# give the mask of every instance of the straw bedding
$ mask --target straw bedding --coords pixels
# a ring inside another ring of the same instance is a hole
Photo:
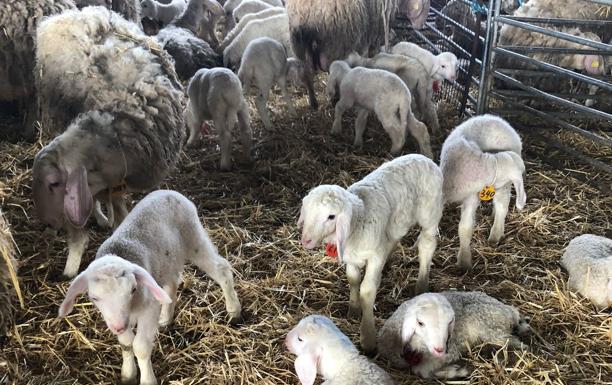
[[[162,187],[179,190],[195,202],[215,244],[234,266],[237,288],[247,318],[239,327],[228,326],[220,289],[207,277],[191,268],[186,272],[179,294],[175,323],[161,331],[152,357],[156,375],[162,384],[297,384],[292,357],[285,349],[282,341],[291,327],[303,316],[314,313],[328,314],[353,341],[358,341],[359,322],[346,319],[348,288],[343,268],[325,256],[323,251],[308,252],[300,246],[296,223],[300,201],[309,189],[321,183],[352,184],[387,159],[388,138],[372,118],[363,151],[351,149],[353,118],[346,117],[343,136],[333,139],[329,134],[334,113],[328,106],[315,113],[308,109],[306,97],[299,97],[298,116],[290,117],[276,94],[273,103],[274,131],[265,132],[252,108],[256,139],[255,163],[238,165],[231,174],[218,172],[219,151],[212,136],[206,137],[202,148],[184,153],[177,169]],[[531,352],[497,351],[476,347],[466,360],[475,370],[470,379],[451,383],[490,384],[612,384],[612,319],[609,311],[598,311],[589,302],[567,290],[566,277],[558,262],[565,245],[575,236],[587,232],[610,236],[612,199],[587,185],[566,176],[568,171],[553,169],[526,154],[528,203],[523,214],[511,209],[507,219],[507,236],[496,249],[485,243],[491,225],[489,204],[481,207],[473,242],[475,269],[470,275],[458,276],[454,264],[458,244],[457,229],[459,209],[447,206],[440,228],[441,236],[431,275],[432,290],[481,290],[517,307],[532,318],[532,325],[548,344],[530,337]],[[41,224],[35,219],[30,199],[31,165],[39,144],[0,144],[0,181],[6,185],[3,206],[21,252],[20,277],[27,308],[17,311],[16,324],[0,353],[0,383],[31,384],[119,384],[121,358],[119,346],[92,305],[82,296],[72,315],[62,321],[55,318],[68,282],[57,282],[68,252],[62,237],[43,236]],[[375,312],[378,328],[402,301],[410,297],[418,266],[413,247],[417,231],[410,232],[389,260],[378,295]],[[91,238],[82,269],[108,234],[92,225]],[[435,384],[405,373],[390,371],[399,384]],[[452,111],[441,111],[441,124],[446,133],[460,121]],[[433,137],[434,150],[438,153],[444,136]],[[405,152],[417,149],[410,140]]]

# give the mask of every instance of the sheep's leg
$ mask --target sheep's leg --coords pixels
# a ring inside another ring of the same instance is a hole
[[[469,370],[465,367],[461,366],[457,364],[452,364],[436,371],[435,370],[434,376],[438,378],[444,378],[448,379],[461,378],[469,376],[470,374]]]
[[[155,302],[146,308],[138,319],[137,324],[137,331],[133,343],[133,352],[136,357],[140,371],[140,385],[157,385],[157,381],[152,367],[151,356],[158,329],[158,325],[160,314],[160,307],[159,303]]]
[[[221,149],[221,154],[220,169],[224,171],[229,171],[231,168],[232,134],[232,127],[226,121],[226,117],[224,112],[220,113],[217,113],[214,119],[215,124],[219,137],[219,142]]]
[[[420,152],[431,159],[433,159],[433,153],[431,147],[429,133],[428,133],[426,125],[416,119],[413,113],[409,111],[408,118],[408,129],[410,133],[416,140],[418,144]]]
[[[428,228],[422,228],[417,243],[418,247],[419,265],[419,272],[416,287],[415,289],[416,295],[424,293],[428,291],[428,285],[431,263],[437,244],[437,223],[435,226]]]
[[[355,135],[353,147],[360,148],[363,146],[363,135],[366,128],[367,120],[368,119],[369,111],[365,109],[359,108],[355,124]]]
[[[596,95],[597,91],[598,91],[598,87],[594,85],[588,85],[589,95]],[[595,103],[595,100],[593,99],[587,99],[585,102],[585,106],[589,107],[593,107]]]
[[[357,319],[361,314],[360,293],[361,275],[361,271],[359,267],[353,264],[347,263],[346,268],[347,279],[349,283],[350,291],[348,318],[352,318]]]
[[[463,203],[461,209],[461,217],[458,229],[460,242],[460,247],[457,259],[458,266],[461,272],[466,272],[472,270],[472,260],[470,248],[471,239],[473,234],[475,214],[479,203],[477,195],[473,193],[473,196],[468,197]]]
[[[202,122],[196,118],[196,113],[194,112],[192,104],[190,103],[184,113],[185,120],[190,132],[189,137],[187,141],[187,147],[195,146],[198,142],[200,137],[200,127]]]
[[[122,196],[117,196],[112,198],[112,204],[114,208],[115,215],[115,219],[113,225],[113,230],[117,228],[123,221],[128,214],[127,204],[126,202],[125,195],[120,195]]]
[[[268,130],[272,129],[272,125],[270,120],[269,113],[267,105],[267,102],[269,94],[269,90],[265,89],[259,89],[258,95],[256,96],[255,101],[256,106],[262,121],[266,129]]]
[[[296,113],[295,107],[293,101],[290,96],[288,91],[287,84],[287,80],[286,76],[282,76],[278,79],[278,83],[281,90],[282,96],[289,111],[291,115],[295,115]]]
[[[137,379],[137,370],[133,348],[133,341],[135,336],[131,328],[127,328],[125,332],[117,336],[122,352],[122,357],[123,359],[121,371],[121,383],[125,385],[135,383]]]
[[[162,304],[161,309],[159,321],[159,326],[167,326],[172,322],[174,314],[177,296],[178,281],[164,285],[163,288],[164,290],[173,301],[169,304]]]
[[[94,217],[98,226],[102,228],[110,228],[111,226],[108,219],[104,214],[102,210],[101,203],[97,198],[95,202],[94,210],[93,211]]]
[[[243,152],[246,159],[251,159],[251,153],[252,131],[250,125],[250,121],[248,107],[244,102],[237,112],[237,116],[240,133],[240,140],[243,148]]]
[[[315,72],[313,56],[311,51],[308,47],[305,51],[304,66],[303,78],[303,82],[306,86],[308,92],[309,102],[312,109],[314,110],[318,109],[318,101],[317,101],[314,89],[314,70]]]
[[[342,117],[344,113],[347,109],[351,107],[352,103],[348,101],[346,97],[341,97],[337,103],[335,107],[335,113],[334,120],[331,133],[334,135],[340,134],[342,130]]]
[[[376,349],[376,332],[373,311],[376,295],[380,284],[381,276],[384,264],[373,260],[373,257],[371,257],[366,267],[365,275],[360,287],[360,295],[362,314],[360,340],[362,349],[369,354],[374,353]]]
[[[88,235],[86,230],[73,227],[67,224],[66,228],[68,235],[68,255],[63,275],[68,278],[74,278],[78,272],[82,256],[88,244]]]
[[[497,190],[495,195],[493,198],[494,221],[488,240],[489,243],[497,245],[504,235],[505,219],[508,211],[510,200],[510,186],[506,186]]]
[[[234,287],[234,281],[231,266],[227,260],[219,255],[215,247],[204,229],[200,228],[195,235],[196,237],[196,250],[191,262],[207,274],[221,287],[224,297],[227,311],[230,317],[230,322],[233,324],[240,322],[242,318],[241,311],[241,305]]]

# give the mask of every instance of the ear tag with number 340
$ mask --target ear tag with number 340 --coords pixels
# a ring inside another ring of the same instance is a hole
[[[490,186],[486,186],[479,192],[479,196],[480,200],[484,201],[488,201],[492,200],[495,195],[495,189],[493,185],[488,185]]]

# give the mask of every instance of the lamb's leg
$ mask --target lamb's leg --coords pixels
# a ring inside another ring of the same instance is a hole
[[[70,225],[66,225],[66,229],[68,237],[68,255],[63,275],[68,278],[74,278],[78,272],[82,256],[88,244],[88,235],[85,229],[76,228]]]
[[[161,309],[159,321],[159,326],[167,326],[172,322],[174,314],[177,296],[178,281],[164,285],[163,288],[164,290],[172,300],[172,302],[168,304],[162,304]]]
[[[376,331],[373,312],[377,291],[379,287],[384,263],[375,262],[371,256],[366,267],[365,275],[360,288],[360,296],[362,312],[361,329],[360,337],[361,347],[368,354],[374,353],[376,349]]]
[[[318,104],[315,93],[314,88],[314,64],[313,57],[310,47],[305,50],[304,68],[303,77],[303,84],[305,84],[308,92],[309,102],[312,109],[314,110],[318,109]]]
[[[428,291],[428,285],[431,263],[437,244],[437,223],[436,226],[426,228],[422,228],[417,242],[418,247],[419,265],[419,272],[415,291],[415,295],[421,294]]]
[[[358,319],[361,314],[360,293],[361,275],[361,271],[359,267],[353,264],[347,263],[346,268],[347,279],[349,283],[350,291],[348,318]]]
[[[113,229],[116,229],[123,221],[128,214],[127,205],[125,195],[118,196],[114,196],[112,199],[112,204],[114,208],[115,215],[115,219],[113,225]]]
[[[269,89],[261,89],[260,87],[258,94],[255,99],[255,103],[261,119],[264,125],[267,130],[272,130],[272,125],[270,120],[269,113],[267,106],[267,102],[269,94]]]
[[[185,111],[184,115],[186,124],[189,129],[189,137],[187,141],[187,146],[190,147],[194,146],[198,143],[200,136],[200,127],[202,122],[197,119],[191,103],[190,102]]]
[[[353,147],[360,148],[363,146],[363,135],[366,128],[367,121],[369,113],[369,111],[365,109],[359,108],[358,111],[355,124],[355,135]]]
[[[137,320],[137,331],[133,343],[133,352],[136,357],[140,371],[140,385],[157,385],[157,381],[152,367],[151,356],[158,329],[158,324],[160,316],[160,304],[156,302],[141,311],[143,312]]]
[[[510,200],[510,186],[506,186],[497,190],[495,195],[493,198],[494,221],[488,240],[489,243],[494,244],[498,244],[504,234],[505,219],[508,211]]]
[[[121,371],[121,383],[125,385],[130,384],[136,383],[137,377],[137,370],[133,348],[133,341],[135,336],[131,328],[127,328],[125,332],[117,336],[122,352],[122,357],[123,359]]]
[[[110,228],[111,226],[107,217],[103,213],[100,200],[96,199],[95,202],[94,210],[93,211],[94,217],[98,226],[102,228]]]
[[[334,135],[340,134],[342,130],[342,117],[345,111],[352,106],[352,101],[349,101],[347,97],[341,96],[340,100],[336,103],[335,110],[334,120],[331,133]]]
[[[474,222],[476,210],[479,204],[477,195],[473,193],[473,196],[468,197],[463,203],[461,209],[461,217],[458,229],[460,242],[460,247],[457,259],[458,266],[461,272],[466,272],[472,270],[472,261],[470,247],[471,240],[474,228]]]
[[[420,152],[431,159],[433,159],[433,153],[431,147],[429,133],[428,133],[426,125],[416,119],[413,113],[409,111],[408,118],[408,129],[410,133],[416,140],[418,144]]]
[[[293,101],[290,96],[288,91],[287,84],[287,80],[286,76],[282,76],[278,79],[278,83],[281,90],[282,96],[289,111],[291,115],[295,115],[296,113],[295,107]]]
[[[237,116],[240,133],[240,140],[243,148],[244,158],[251,160],[251,153],[252,131],[250,125],[250,119],[249,115],[248,106],[244,102],[237,112]]]
[[[466,377],[470,375],[470,371],[465,367],[461,366],[457,364],[452,364],[436,371],[434,374],[435,377],[448,379],[461,378]]]
[[[428,87],[419,87],[419,98],[421,102],[421,110],[424,116],[424,120],[431,129],[433,133],[438,133],[440,130],[439,121],[436,109],[432,99],[433,95],[432,85],[428,83]]]
[[[200,227],[195,233],[196,241],[196,248],[194,256],[189,260],[207,274],[221,287],[224,297],[227,311],[230,317],[230,323],[234,324],[240,322],[242,318],[241,311],[241,305],[234,287],[234,281],[231,266],[227,260],[219,255],[216,248],[203,228]]]
[[[219,141],[221,149],[221,154],[220,169],[224,171],[229,171],[231,168],[232,134],[233,127],[228,124],[226,117],[224,112],[216,112],[214,119],[215,124],[219,137]]]

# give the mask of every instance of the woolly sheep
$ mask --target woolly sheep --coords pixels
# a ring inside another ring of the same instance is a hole
[[[141,8],[141,17],[148,17],[154,20],[160,21],[164,25],[169,24],[183,14],[187,7],[185,0],[173,0],[168,4],[164,4],[154,0],[142,0],[140,4]]]
[[[200,69],[189,82],[187,93],[189,97],[189,102],[184,113],[186,124],[190,131],[190,135],[187,143],[188,147],[195,145],[198,139],[201,125],[207,120],[213,119],[218,134],[221,150],[221,156],[220,169],[229,171],[231,163],[232,132],[237,121],[240,132],[240,137],[245,155],[249,157],[251,141],[251,131],[248,107],[244,98],[239,78],[230,70],[223,68],[214,68],[212,69]]]
[[[605,237],[589,234],[584,234],[573,239],[566,248],[561,260],[561,265],[569,272],[569,279],[568,283],[570,288],[577,291],[590,300],[598,307],[605,308],[612,305],[612,240]]]
[[[361,66],[389,71],[399,76],[410,91],[416,109],[423,117],[424,122],[431,128],[433,132],[439,132],[439,123],[436,108],[432,100],[433,94],[432,81],[426,68],[416,59],[400,55],[381,53],[371,58],[364,58],[354,52],[346,59],[351,67]]]
[[[270,90],[275,83],[278,83],[284,99],[291,114],[295,114],[295,109],[287,89],[288,73],[290,69],[285,49],[278,41],[265,37],[253,40],[248,46],[242,58],[238,76],[243,86],[244,93],[248,94],[250,90],[250,86],[254,83],[258,91],[255,102],[261,118],[266,128],[271,129],[272,127],[266,106]]]
[[[214,30],[218,21],[223,15],[223,8],[220,3],[215,0],[189,0],[185,12],[177,19],[172,23],[176,26],[190,30],[193,34],[211,44],[216,46],[218,43]]]
[[[507,342],[512,348],[522,349],[526,348],[517,336],[523,335],[530,330],[527,318],[521,316],[516,308],[505,304],[481,292],[462,292],[449,291],[440,293],[424,293],[403,303],[384,324],[378,336],[378,343],[381,356],[387,359],[393,367],[400,369],[410,369],[421,377],[455,378],[468,376],[470,371],[456,363],[462,355],[478,344],[486,343],[504,346]]]
[[[521,157],[522,146],[520,137],[512,127],[502,118],[491,115],[480,115],[467,120],[455,128],[447,138],[442,146],[440,164],[444,178],[444,189],[445,201],[451,203],[458,202],[462,203],[459,227],[460,248],[457,259],[461,271],[471,270],[472,266],[470,243],[473,232],[475,214],[480,202],[479,192],[487,186],[493,186],[495,191],[493,199],[494,222],[489,237],[489,243],[497,244],[504,235],[504,224],[509,205],[511,184],[514,185],[516,196],[516,208],[521,211],[527,201],[523,183],[524,163]]]
[[[279,14],[263,19],[253,20],[248,23],[244,28],[223,51],[223,56],[224,66],[229,68],[239,64],[242,56],[248,45],[253,40],[260,37],[269,37],[279,42],[285,47],[288,56],[294,56],[291,50],[287,14]]]
[[[373,313],[375,298],[380,282],[383,268],[388,257],[402,237],[416,224],[422,227],[417,241],[419,262],[419,272],[415,292],[420,293],[427,291],[430,266],[437,242],[438,224],[443,210],[442,175],[436,163],[421,155],[411,154],[387,162],[358,182],[345,189],[336,185],[322,185],[311,190],[302,202],[298,227],[303,227],[301,243],[306,249],[312,249],[323,243],[336,246],[339,262],[346,265],[348,282],[350,286],[349,315],[356,316],[363,312],[361,324],[361,346],[367,353],[376,349],[376,334]],[[362,281],[361,269],[365,267],[365,275]]]
[[[151,362],[151,356],[159,326],[168,325],[172,321],[177,295],[177,290],[185,263],[190,262],[209,275],[221,287],[232,324],[241,320],[241,306],[235,290],[231,266],[226,259],[220,256],[201,223],[195,206],[189,199],[174,191],[160,190],[149,194],[138,203],[120,226],[100,247],[93,262],[73,280],[59,309],[59,317],[66,317],[73,308],[76,297],[86,291],[94,304],[100,311],[108,327],[117,337],[122,349],[123,362],[121,372],[121,379],[124,384],[136,381],[137,370],[134,360],[136,356],[140,372],[140,384],[157,384]],[[136,334],[131,330],[137,326]]]
[[[89,6],[103,6],[119,14],[127,20],[131,21],[140,26],[140,15],[141,11],[140,6],[140,0],[77,0],[73,3],[80,9]]]
[[[201,68],[211,68],[220,66],[222,63],[222,59],[210,46],[207,42],[195,36],[187,29],[170,25],[158,32],[156,38],[166,51],[173,57],[177,74],[181,80],[188,80]]]
[[[249,1],[247,0],[229,0],[225,2],[224,6],[224,10],[226,14],[231,15],[237,7],[241,5],[244,1]],[[274,7],[284,7],[283,1],[279,0],[261,0],[261,1]]]
[[[416,59],[423,65],[432,79],[437,80],[446,80],[453,82],[457,76],[457,69],[458,59],[452,52],[443,52],[437,55],[413,43],[405,42],[399,42],[392,49],[390,53],[402,55]]]
[[[404,145],[406,134],[406,127],[418,143],[420,152],[429,158],[433,158],[427,127],[421,122],[416,119],[411,109],[411,93],[402,80],[396,75],[390,72],[382,70],[357,67],[346,73],[340,84],[340,97],[335,107],[334,123],[332,129],[332,134],[339,134],[342,129],[341,119],[346,110],[355,106],[358,111],[355,126],[355,137],[354,146],[358,147],[362,145],[363,137],[369,112],[374,112],[385,130],[391,138],[392,145],[390,151],[393,156],[400,153]]]
[[[313,385],[318,372],[324,379],[324,385],[390,385],[394,383],[389,375],[377,365],[369,361],[366,357],[362,356],[350,340],[329,318],[319,315],[312,315],[302,319],[287,335],[285,339],[285,344],[290,352],[296,355],[295,366],[296,372],[302,385]]]
[[[280,14],[285,14],[284,8],[278,7],[274,7],[260,12],[247,15],[241,19],[239,23],[227,34],[223,40],[219,45],[218,49],[222,52],[234,39],[245,27],[250,21],[263,19]]]
[[[235,8],[232,14],[234,19],[237,24],[240,20],[248,14],[257,13],[274,7],[273,6],[263,1],[259,0],[246,0],[241,2],[239,6]]]
[[[69,0],[23,0],[19,1],[5,1],[0,8],[0,24],[2,28],[0,35],[0,102],[17,102],[19,111],[23,118],[22,132],[17,135],[29,140],[34,138],[35,130],[34,122],[38,118],[37,105],[32,99],[36,97],[34,77],[35,58],[34,54],[35,42],[33,37],[40,20],[44,17],[60,13],[66,10],[74,9],[74,4]]]
[[[360,0],[329,0],[323,2],[319,0],[287,0],[286,5],[289,21],[289,26],[292,46],[296,56],[305,63],[305,73],[310,105],[314,109],[319,108],[314,91],[313,80],[314,72],[318,70],[327,71],[331,63],[336,60],[341,60],[347,57],[349,53],[356,51],[362,54],[377,51],[384,41],[389,41],[390,22],[394,19],[396,14],[401,14],[414,17],[416,9],[424,10],[424,5],[430,2],[426,0],[388,0],[382,1]]]
[[[68,11],[44,20],[37,31],[37,74],[45,74],[39,80],[39,88],[43,99],[53,103],[51,111],[65,119],[58,126],[72,120],[67,129],[42,149],[35,157],[33,168],[32,193],[37,212],[42,222],[56,229],[63,227],[67,230],[69,255],[64,271],[64,276],[73,277],[78,272],[81,256],[87,244],[87,232],[83,229],[92,211],[94,198],[111,202],[107,208],[113,208],[112,189],[122,184],[124,191],[143,191],[153,188],[165,178],[178,159],[184,138],[184,125],[182,115],[183,91],[175,75],[171,59],[154,40],[143,35],[136,25],[101,7],[88,7],[80,11]],[[126,211],[119,209],[119,215],[111,222],[118,225]]]

